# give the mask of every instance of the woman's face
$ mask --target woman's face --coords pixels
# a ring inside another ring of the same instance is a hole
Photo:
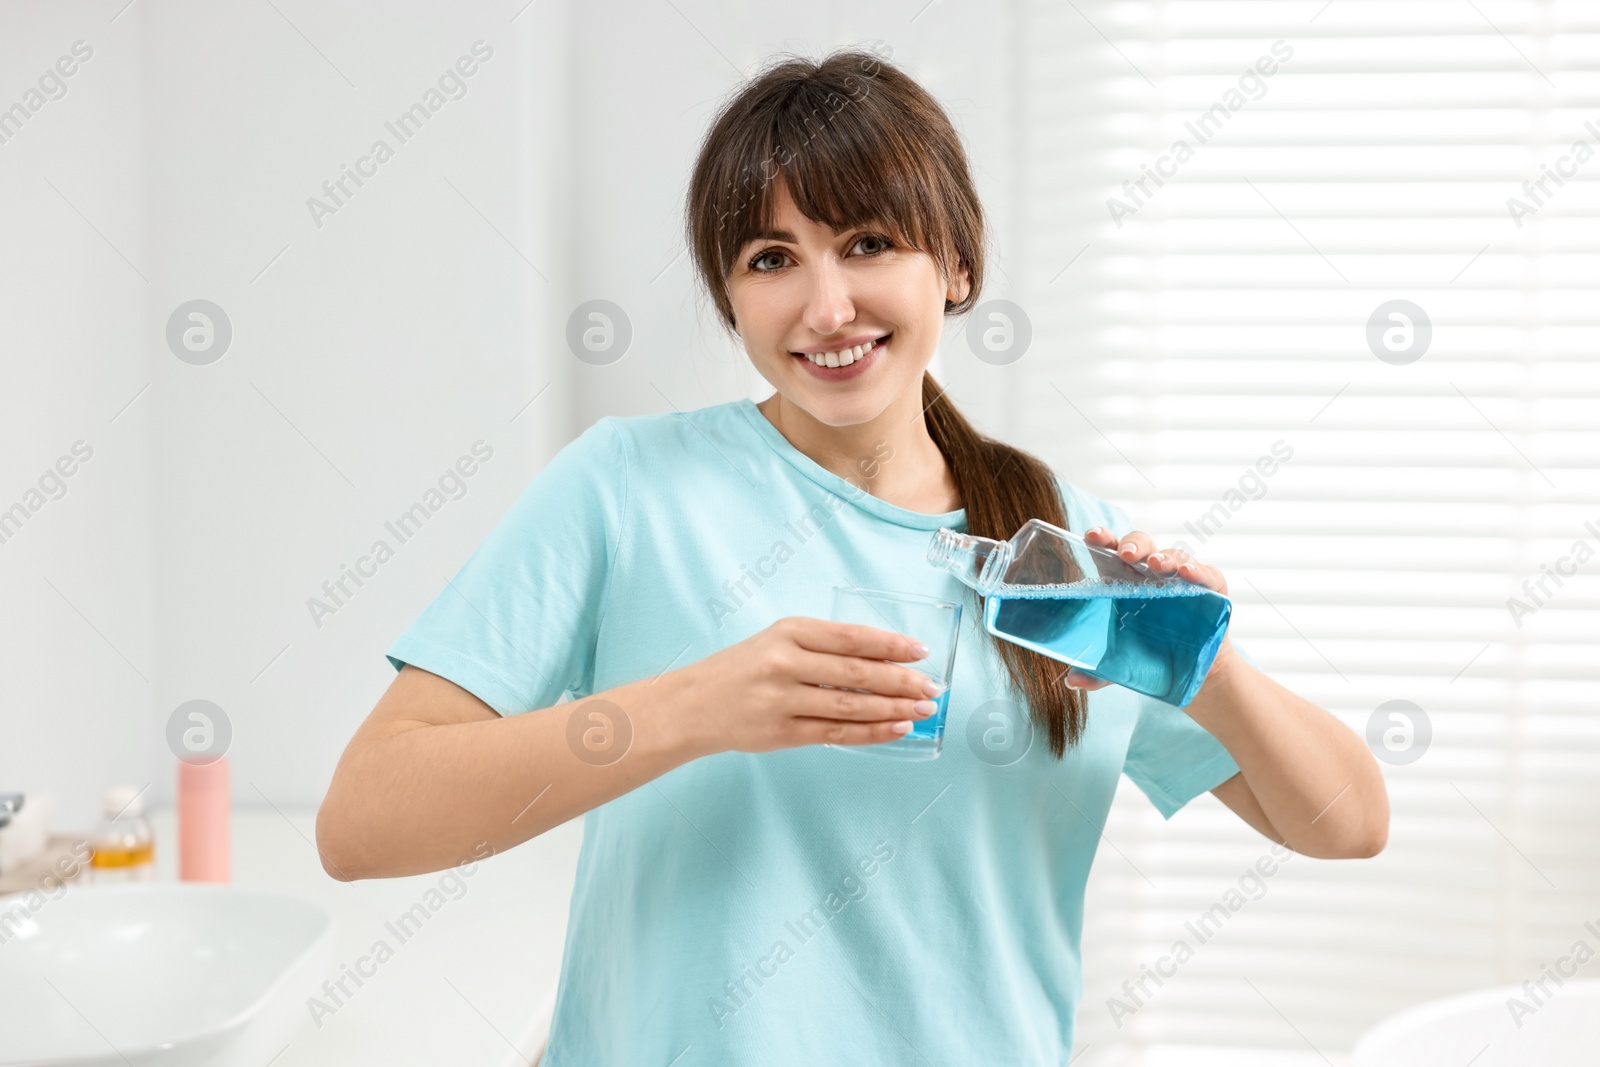
[[[838,234],[800,214],[781,179],[775,189],[775,230],[744,245],[727,280],[738,331],[757,371],[786,398],[822,423],[839,427],[873,420],[910,391],[920,409],[922,375],[937,348],[943,328],[945,301],[965,298],[968,274],[963,267],[954,283],[947,285],[930,254],[905,248],[874,225],[851,227]],[[832,353],[820,366],[807,357],[812,353]]]

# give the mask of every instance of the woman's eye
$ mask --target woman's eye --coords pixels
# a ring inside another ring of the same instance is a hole
[[[777,257],[780,261],[784,256],[783,252],[776,250],[769,250],[759,254],[750,261],[748,265],[751,269],[757,272],[768,272],[781,268],[781,262],[770,267],[764,268],[760,266],[761,262]]]
[[[880,235],[868,234],[861,237],[857,242],[858,247],[863,242],[874,242],[881,247],[874,250],[869,250],[866,254],[871,255],[883,251],[892,246],[888,240]]]

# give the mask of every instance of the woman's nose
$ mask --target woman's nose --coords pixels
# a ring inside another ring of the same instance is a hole
[[[841,266],[835,257],[824,257],[810,273],[804,320],[808,328],[820,336],[832,335],[855,317],[848,281]]]

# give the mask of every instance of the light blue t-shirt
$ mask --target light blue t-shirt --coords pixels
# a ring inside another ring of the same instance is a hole
[[[964,511],[922,514],[879,500],[800,453],[748,399],[675,414],[602,418],[552,458],[457,575],[392,647],[388,657],[451,679],[505,716],[552,707],[567,690],[578,698],[695,662],[792,614],[828,618],[835,584],[921,593],[964,603],[941,757],[899,762],[815,745],[764,753],[724,752],[692,761],[586,814],[552,1032],[542,1067],[676,1067],[1068,1063],[1080,990],[1084,886],[1119,775],[1125,772],[1165,816],[1239,771],[1226,749],[1181,710],[1114,685],[1091,693],[1084,740],[1058,762],[1030,726],[967,588],[924,558],[939,527],[965,530]],[[1132,528],[1122,510],[1059,479],[1071,530]],[[543,712],[567,718],[575,704]]]

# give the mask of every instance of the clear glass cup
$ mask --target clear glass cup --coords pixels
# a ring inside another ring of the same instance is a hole
[[[950,687],[962,608],[962,604],[929,596],[841,585],[835,586],[831,619],[896,632],[920,642],[930,650],[925,658],[915,661],[891,661],[927,676],[942,688],[934,699],[937,711],[923,720],[913,720],[912,730],[896,740],[868,745],[827,745],[841,751],[909,760],[936,759],[942,750]]]

